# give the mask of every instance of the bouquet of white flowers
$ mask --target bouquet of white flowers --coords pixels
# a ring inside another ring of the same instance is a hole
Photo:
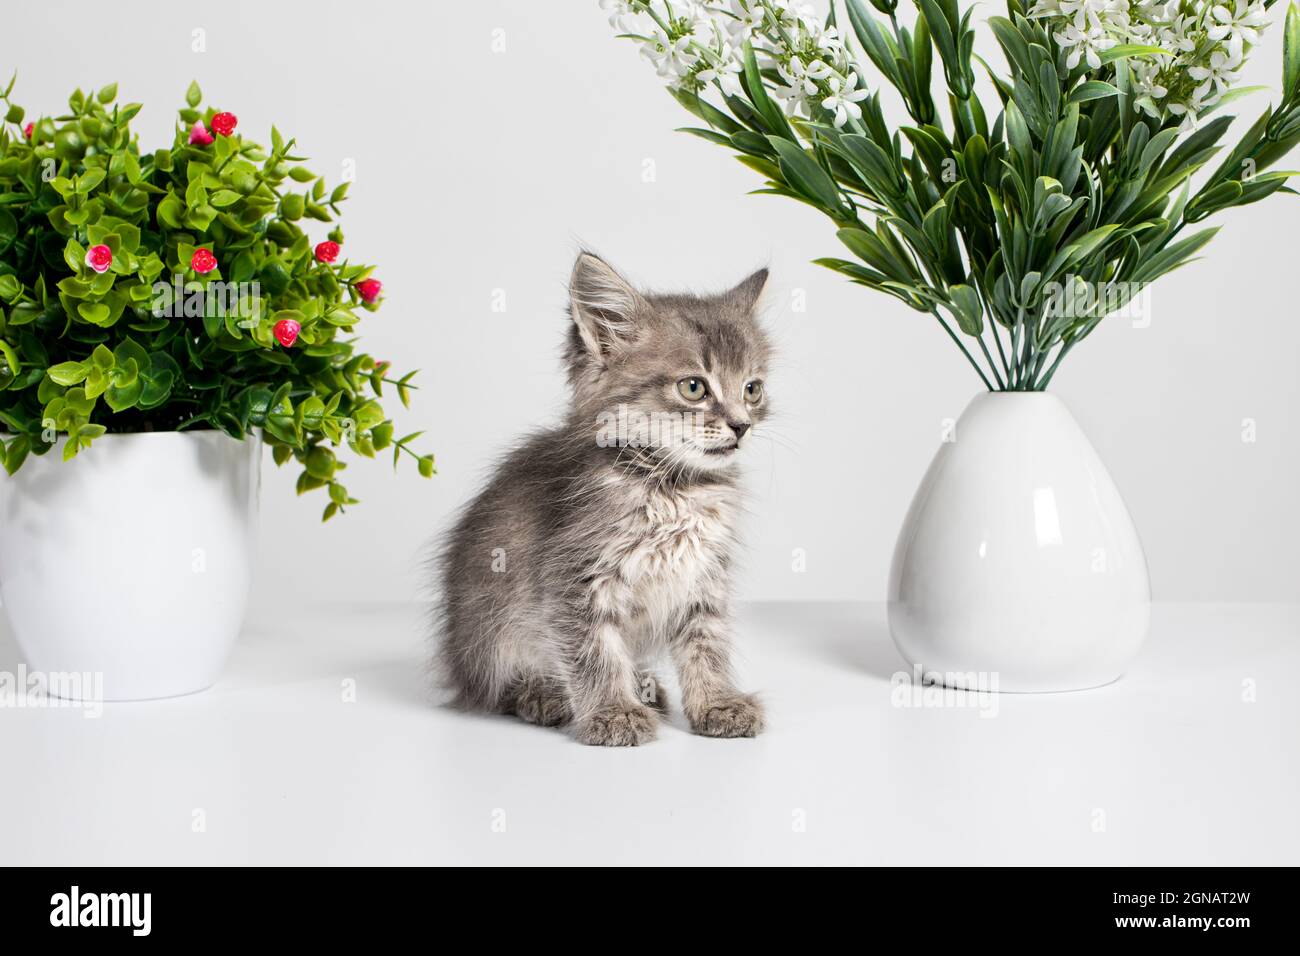
[[[1255,202],[1287,187],[1288,172],[1267,171],[1300,140],[1300,14],[1293,3],[1286,17],[1281,101],[1258,119],[1217,166],[1209,167],[1234,117],[1212,114],[1253,89],[1240,87],[1240,71],[1261,36],[1272,0],[1040,0],[1030,9],[1008,0],[1007,15],[987,21],[1008,62],[1005,75],[987,67],[998,100],[995,114],[976,96],[971,9],[959,11],[956,0],[918,0],[915,27],[900,25],[894,0],[846,1],[844,7],[859,50],[900,96],[913,122],[892,129],[832,9],[825,20],[794,0],[600,0],[620,34],[638,42],[680,103],[708,125],[689,132],[736,151],[740,160],[768,180],[761,192],[797,198],[830,216],[855,259],[825,258],[816,261],[935,317],[991,390],[1042,390],[1072,347],[1153,280],[1190,260],[1218,230],[1211,227],[1183,236],[1183,228],[1225,208]],[[936,51],[947,89],[945,118],[931,88]]]
[[[1120,44],[1148,45],[1167,52],[1150,51],[1134,57],[1131,63],[1134,106],[1156,119],[1180,118],[1183,131],[1194,129],[1198,116],[1222,101],[1240,81],[1239,72],[1268,22],[1265,0],[1239,0],[1224,4],[1179,1],[1130,3],[1126,0],[1039,0],[1027,16],[1041,19],[1066,55],[1066,66],[1072,70],[1083,60],[1092,71],[1102,69],[1102,53]]]

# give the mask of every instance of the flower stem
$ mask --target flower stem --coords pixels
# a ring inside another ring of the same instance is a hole
[[[1056,371],[1062,360],[1074,345],[1076,340],[1071,340],[1063,344],[1059,353],[1045,374],[1036,384],[1037,390],[1045,390],[1052,379]]]
[[[996,364],[988,349],[983,336],[981,334],[978,338],[979,345],[989,365],[995,380],[997,382],[999,390],[1005,390],[1006,385],[998,371]]]
[[[935,308],[930,311],[957,346],[980,377],[988,391],[996,391],[981,367],[941,315]]]

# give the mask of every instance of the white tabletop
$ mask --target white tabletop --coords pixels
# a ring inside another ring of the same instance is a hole
[[[583,747],[559,731],[447,710],[427,691],[425,642],[414,607],[341,607],[289,619],[250,622],[222,681],[207,693],[165,701],[105,705],[98,719],[76,709],[1,709],[0,862],[18,864],[465,863],[1300,864],[1300,703],[1293,685],[1300,670],[1300,607],[1272,605],[1157,605],[1150,642],[1130,675],[1105,689],[1069,694],[950,699],[945,706],[905,706],[890,676],[907,670],[888,639],[882,606],[867,604],[754,604],[742,612],[745,684],[767,698],[770,730],[753,741],[693,737],[676,712],[655,743],[626,751]],[[0,671],[15,672],[21,659],[0,624]]]

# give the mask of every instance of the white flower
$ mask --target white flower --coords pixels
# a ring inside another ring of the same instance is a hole
[[[733,18],[727,26],[733,36],[747,38],[762,31],[767,18],[766,9],[756,0],[730,0],[730,10]]]
[[[642,53],[655,64],[658,75],[662,78],[672,81],[680,80],[691,72],[697,60],[697,56],[690,46],[692,38],[687,34],[672,42],[661,32],[655,32],[652,41],[642,48]]]
[[[1191,53],[1196,50],[1197,44],[1195,35],[1199,30],[1199,24],[1195,18],[1184,16],[1178,16],[1171,24],[1161,29],[1158,34],[1161,47],[1171,52],[1182,53]]]
[[[1134,90],[1136,95],[1134,107],[1159,120],[1161,113],[1156,101],[1163,100],[1168,94],[1168,89],[1159,82],[1160,71],[1157,64],[1138,62],[1133,65]]]
[[[814,20],[805,25],[805,33],[818,50],[832,58],[838,60],[844,55],[844,43],[835,26],[826,26]]]
[[[1195,130],[1199,124],[1197,108],[1181,103],[1170,103],[1167,107],[1169,113],[1176,117],[1180,116],[1184,118],[1179,128],[1180,132],[1187,133]]]
[[[776,65],[779,74],[785,82],[787,86],[774,88],[772,92],[781,101],[788,115],[799,115],[806,113],[808,98],[818,93],[819,81],[823,81],[832,76],[833,70],[821,60],[815,60],[806,66],[796,55],[784,63],[778,61]]]
[[[1091,69],[1100,69],[1102,62],[1098,53],[1116,45],[1116,40],[1107,34],[1099,27],[1093,27],[1086,30],[1081,29],[1076,22],[1066,24],[1063,31],[1055,34],[1055,38],[1062,48],[1070,50],[1066,59],[1067,68],[1073,70],[1079,63],[1084,58]]]
[[[1038,0],[1035,4],[1029,11],[1027,15],[1030,18],[1061,16],[1062,12],[1059,0]]]
[[[674,0],[673,10],[676,14],[676,18],[688,22],[692,31],[697,37],[701,37],[718,29],[715,17],[716,11],[706,4],[697,0]]]
[[[627,0],[599,0],[599,7],[607,13],[610,26],[622,33],[631,32],[638,20],[638,14]]]
[[[1158,46],[1167,53],[1134,55],[1127,60],[1134,77],[1133,108],[1160,120],[1170,116],[1181,120],[1184,129],[1195,128],[1199,115],[1239,81],[1247,53],[1260,42],[1267,20],[1264,0],[1033,0],[1028,16],[1038,19],[1053,34],[1071,70],[1083,63],[1110,79],[1110,70],[1102,60],[1104,51],[1120,43]]]
[[[768,0],[771,8],[779,25],[788,29],[798,28],[803,22],[815,21],[815,13],[809,4],[803,0]]]
[[[1213,89],[1213,99],[1217,99],[1232,85],[1240,80],[1239,68],[1241,64],[1240,59],[1217,49],[1212,53],[1208,64],[1186,67],[1189,77],[1202,84],[1195,89],[1195,98],[1198,105],[1210,105],[1213,101],[1210,97]]]
[[[1134,86],[1138,96],[1149,97],[1153,99],[1163,99],[1168,93],[1168,89],[1158,82],[1159,72],[1158,68],[1153,64],[1137,63],[1133,68]]]
[[[789,87],[798,89],[802,95],[810,96],[816,93],[818,89],[817,81],[824,80],[832,75],[832,69],[821,60],[815,60],[806,67],[798,57],[793,57],[786,63],[777,62],[777,70]]]
[[[1155,27],[1149,24],[1140,22],[1131,25],[1125,37],[1126,41],[1151,45],[1155,45]]]
[[[773,96],[780,104],[787,116],[801,116],[807,113],[807,99],[800,88],[786,87],[777,87],[771,91]]]
[[[1060,15],[1070,18],[1073,24],[1079,31],[1086,32],[1095,29],[1099,30],[1109,26],[1126,26],[1128,22],[1128,0],[1059,0]]]
[[[1236,0],[1235,8],[1231,9],[1224,5],[1215,5],[1211,9],[1207,20],[1210,24],[1206,32],[1210,39],[1221,41],[1227,40],[1230,54],[1239,58],[1244,56],[1245,46],[1258,45],[1261,29],[1269,24],[1267,14],[1261,2],[1251,3],[1247,0]]]
[[[724,93],[731,96],[739,96],[742,92],[740,77],[742,66],[733,48],[726,47],[720,55],[711,51],[704,61],[705,67],[696,74],[696,79],[705,84],[710,84],[716,81]]]
[[[843,127],[850,117],[861,118],[861,109],[856,103],[870,95],[867,89],[855,89],[858,81],[857,73],[852,72],[845,78],[835,74],[827,78],[826,83],[830,94],[821,101],[822,108],[835,113],[833,124],[837,128]]]
[[[821,61],[816,61],[811,65],[806,67],[797,56],[784,63],[778,60],[776,66],[778,73],[785,82],[785,86],[774,87],[772,93],[780,101],[788,115],[800,115],[806,112],[807,98],[818,91],[817,80],[826,78],[830,72]]]
[[[1141,0],[1135,6],[1131,6],[1130,11],[1136,14],[1138,20],[1151,24],[1172,22],[1179,14],[1180,0]]]

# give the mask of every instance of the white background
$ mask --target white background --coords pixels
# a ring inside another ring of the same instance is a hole
[[[629,43],[617,40],[594,2],[357,3],[76,4],[47,2],[5,5],[0,68],[20,70],[14,96],[32,115],[58,113],[72,87],[119,81],[122,99],[147,105],[136,122],[146,149],[164,144],[190,78],[198,78],[210,103],[239,115],[241,132],[265,139],[273,121],[334,181],[351,159],[357,172],[343,222],[348,256],[378,264],[388,303],[362,327],[372,353],[422,371],[413,410],[400,416],[399,428],[425,428],[441,472],[431,483],[381,463],[359,463],[347,472],[348,486],[365,503],[344,518],[320,526],[321,495],[295,500],[292,473],[267,466],[256,604],[263,608],[309,599],[406,600],[424,584],[420,556],[512,437],[556,414],[564,397],[557,355],[564,328],[564,283],[579,243],[588,244],[650,288],[720,289],[764,263],[773,271],[768,317],[780,346],[780,368],[769,387],[780,414],[753,456],[751,550],[741,596],[764,599],[880,599],[901,515],[945,427],[975,392],[979,382],[932,320],[810,264],[815,256],[842,255],[829,222],[793,201],[744,195],[761,183],[720,148],[672,130],[691,123]],[[1295,299],[1297,204],[1279,196],[1217,220],[1226,227],[1202,260],[1158,282],[1149,328],[1111,320],[1072,354],[1053,384],[1088,431],[1126,496],[1146,545],[1156,598],[1167,600],[1293,601],[1300,598],[1296,359],[1300,328]],[[1281,25],[1255,53],[1246,78],[1277,88]],[[1253,119],[1272,95],[1260,92],[1240,109]],[[807,572],[790,570],[796,548],[807,552]],[[195,29],[205,30],[206,52],[192,51]],[[1242,441],[1245,419],[1254,420],[1258,440]]]

